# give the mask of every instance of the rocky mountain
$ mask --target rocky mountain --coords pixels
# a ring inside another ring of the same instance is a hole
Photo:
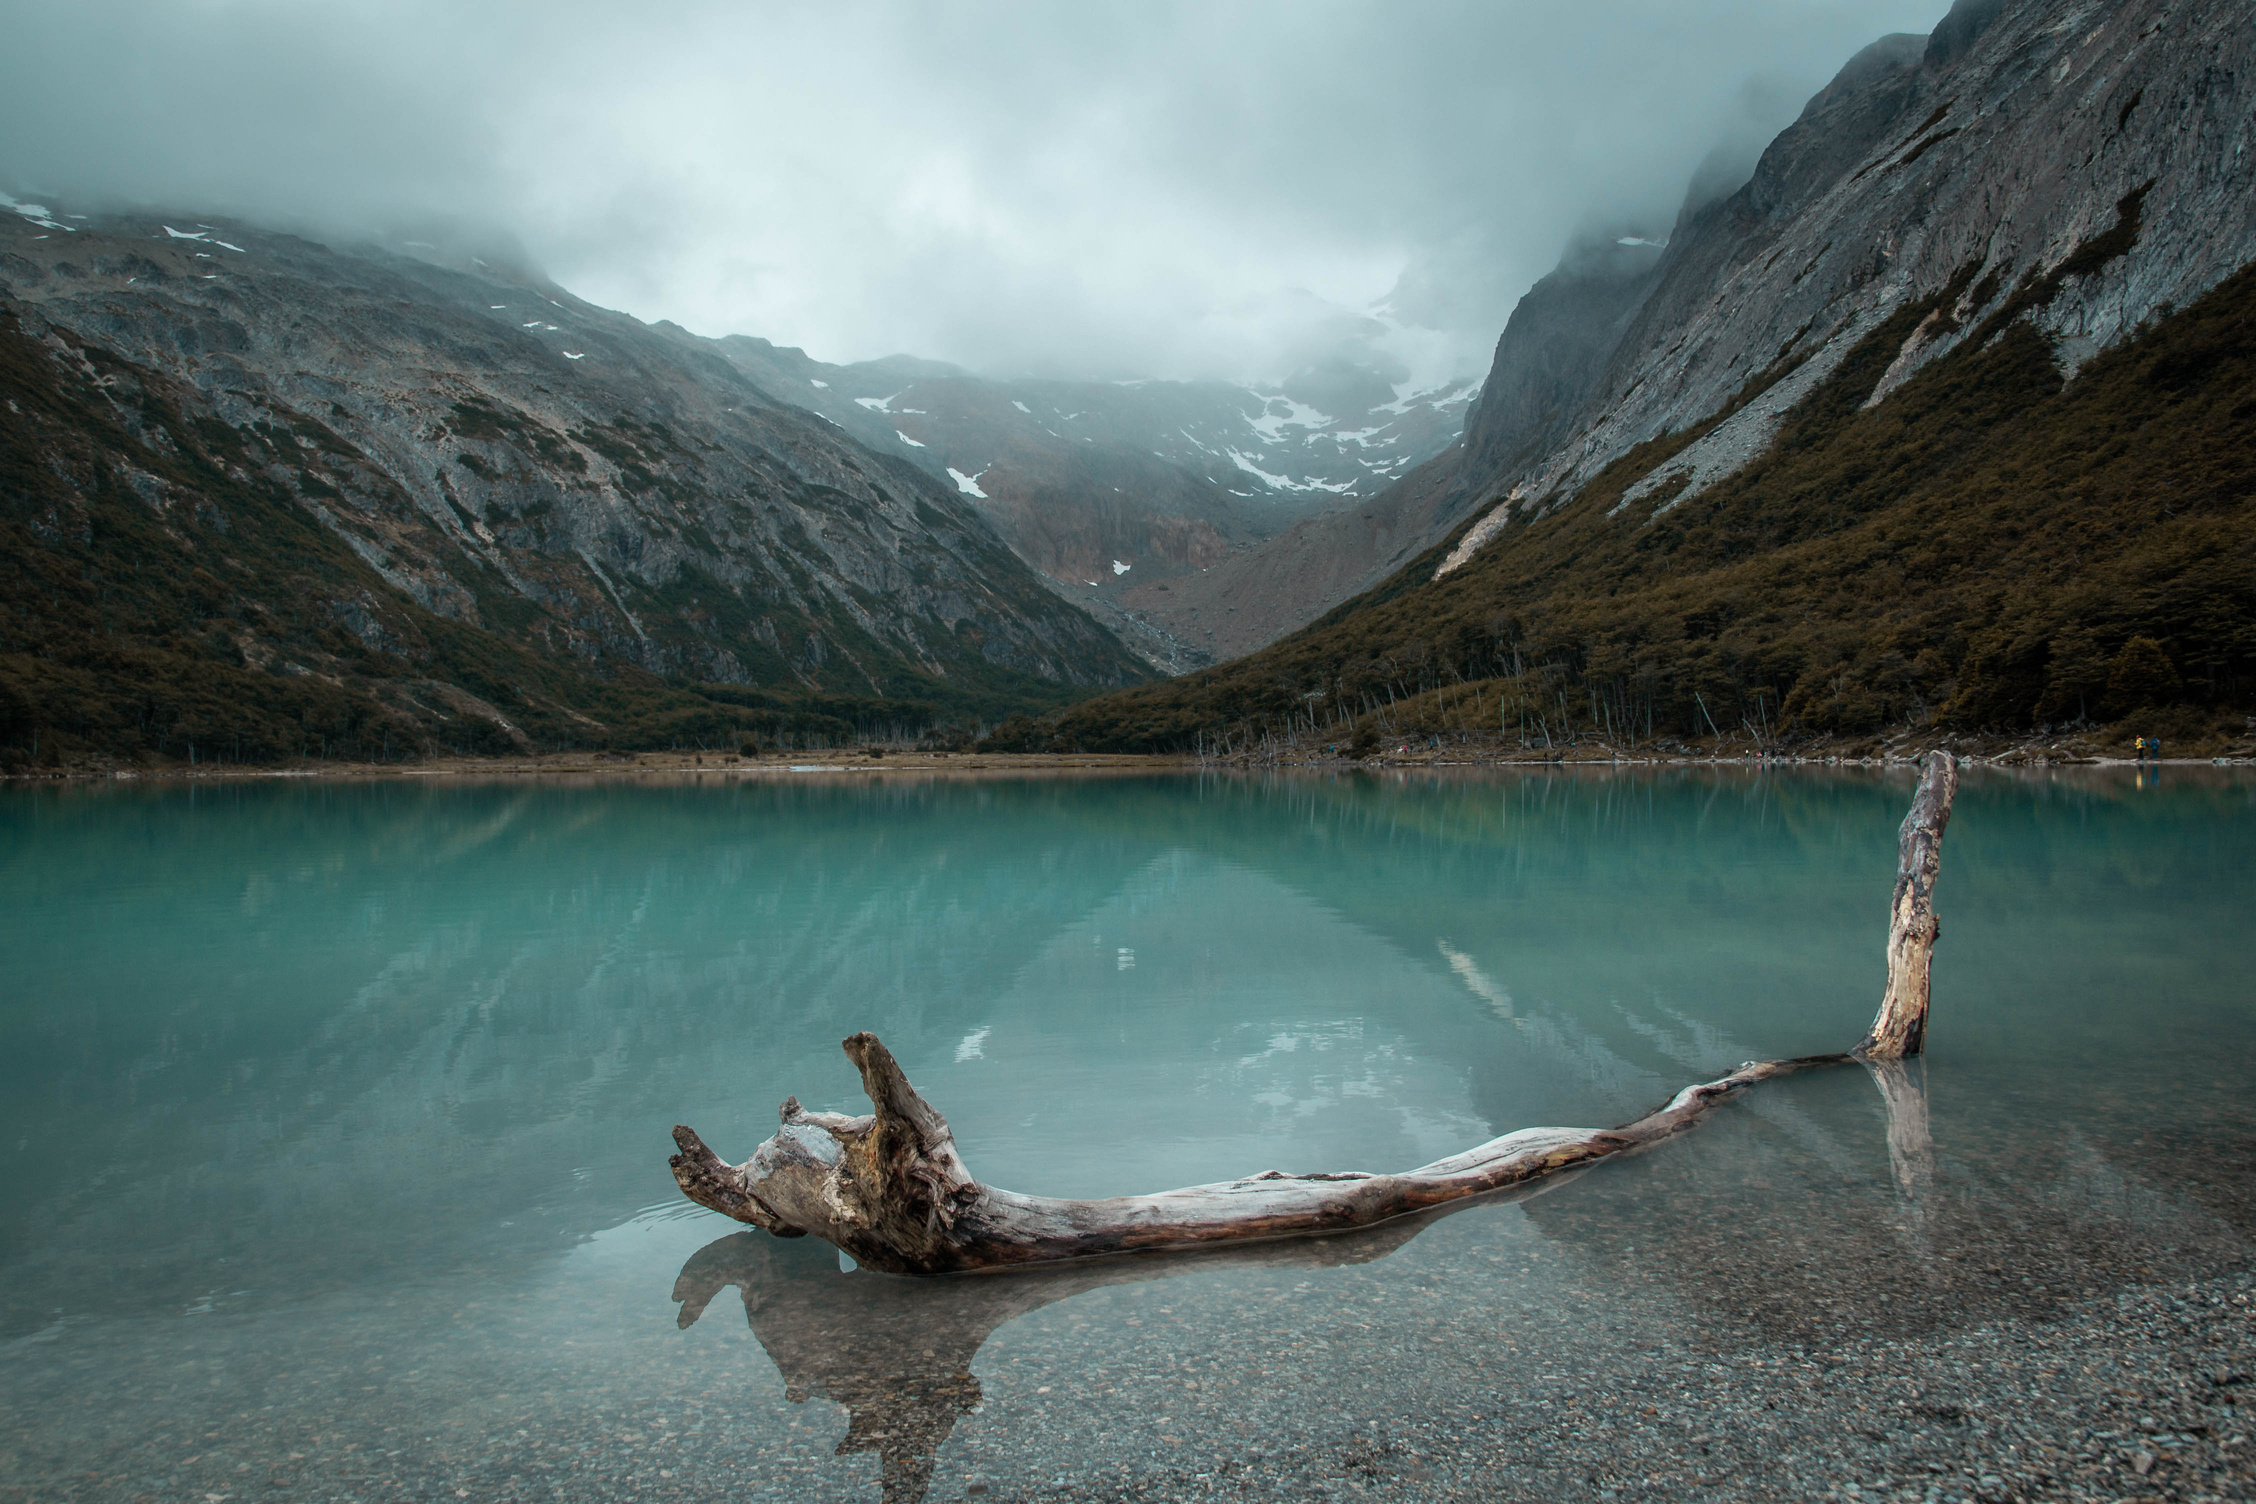
[[[1814,97],[1735,193],[1687,204],[1665,245],[1579,249],[1514,312],[1460,446],[1365,509],[1428,523],[1414,559],[1304,632],[1242,662],[1066,716],[1058,734],[1088,745],[1177,745],[1227,726],[1342,728],[1384,706],[1478,682],[1484,725],[1545,738],[1875,733],[1890,726],[2020,727],[2114,719],[2175,704],[2186,737],[2233,735],[2256,680],[2256,562],[2251,561],[2251,259],[2256,257],[2256,5],[2230,2],[1961,0],[1931,38],[1885,37]]]
[[[87,217],[10,199],[0,215],[0,334],[8,383],[0,521],[8,530],[0,741],[184,750],[197,737],[267,756],[312,745],[310,695],[352,745],[629,745],[690,735],[716,746],[755,726],[844,735],[856,719],[896,726],[977,720],[1144,676],[1115,636],[1041,584],[962,491],[764,391],[721,354],[583,302],[532,274],[429,246],[336,248],[243,225],[158,216]]]
[[[2256,255],[2256,201],[2248,190],[2250,8],[2244,4],[2085,3],[2064,5],[1961,0],[1931,38],[1887,37],[1856,57],[1769,148],[1746,186],[1713,204],[1690,206],[1650,273],[1612,278],[1597,304],[1555,348],[1583,374],[1558,386],[1542,414],[1528,395],[1530,361],[1507,333],[1489,391],[1468,422],[1466,485],[1520,498],[1495,524],[1560,504],[1639,444],[1718,422],[1630,489],[1629,515],[1689,500],[1766,449],[1788,411],[1829,376],[1862,340],[1903,308],[1952,288],[1954,296],[1906,335],[1865,400],[1873,405],[2010,309],[2047,336],[2066,375],[2158,313],[2187,305]]]
[[[969,497],[1024,560],[1104,617],[1158,666],[1174,671],[1239,653],[1306,619],[1305,594],[1256,588],[1246,599],[1248,622],[1282,612],[1281,626],[1255,638],[1238,629],[1227,601],[1202,619],[1183,600],[1229,597],[1266,541],[1306,524],[1325,529],[1454,442],[1481,384],[1470,378],[1415,392],[1376,369],[1341,359],[1301,371],[1271,390],[1213,382],[1000,380],[909,357],[834,366],[758,338],[734,336],[709,343],[769,393],[817,412],[879,452],[898,454]]]

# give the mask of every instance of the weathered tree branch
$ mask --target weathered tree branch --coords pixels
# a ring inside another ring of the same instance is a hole
[[[866,1032],[843,1041],[875,1110],[867,1116],[807,1112],[794,1097],[783,1103],[780,1128],[741,1167],[725,1164],[688,1126],[675,1127],[674,1177],[690,1200],[782,1237],[816,1234],[874,1270],[924,1274],[1020,1267],[1100,1256],[1333,1234],[1419,1214],[1455,1201],[1505,1191],[1655,1143],[1695,1124],[1713,1105],[1749,1085],[1812,1066],[1899,1059],[1921,1047],[1928,997],[1928,961],[1937,928],[1930,900],[1956,778],[1953,760],[1941,752],[1931,755],[1904,827],[1889,944],[1889,986],[1872,1033],[1854,1053],[1750,1063],[1715,1081],[1687,1087],[1654,1113],[1614,1129],[1526,1128],[1408,1172],[1290,1174],[1275,1170],[1247,1178],[1142,1196],[1081,1200],[1028,1196],[981,1185],[963,1165],[944,1117],[918,1094],[884,1045]]]
[[[1940,929],[1932,907],[1932,893],[1939,869],[1941,840],[1949,820],[1957,783],[1956,761],[1947,751],[1929,753],[1925,770],[1901,829],[1899,868],[1893,896],[1887,952],[1889,982],[1871,1031],[1852,1053],[1866,1061],[1896,1060],[1922,1053],[1930,1000],[1932,951]]]

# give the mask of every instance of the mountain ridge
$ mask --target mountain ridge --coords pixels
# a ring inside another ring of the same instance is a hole
[[[61,550],[106,591],[160,559],[186,582],[216,549],[245,580],[215,598],[325,596],[262,619],[222,605],[209,632],[149,596],[101,629],[164,643],[186,630],[253,677],[236,683],[254,701],[270,697],[264,677],[324,677],[403,740],[462,740],[469,715],[479,743],[646,741],[667,714],[698,717],[710,744],[796,714],[797,734],[818,735],[806,704],[898,704],[893,723],[969,722],[1142,677],[1145,670],[1107,630],[1042,586],[961,495],[763,392],[714,352],[684,348],[520,272],[370,249],[349,252],[241,225],[134,216],[70,219],[14,201],[0,220],[0,309],[14,326],[6,432],[13,622],[0,646],[12,687],[0,741],[17,744],[74,722],[51,671],[56,655],[88,654],[86,604],[41,561]],[[286,523],[287,504],[326,538],[318,587],[252,536]],[[441,683],[481,659],[484,689],[441,711],[391,681]],[[145,746],[140,731],[86,721],[88,745]],[[119,683],[111,707],[166,689]],[[268,753],[291,739],[269,723],[256,741]],[[145,560],[116,552],[127,534],[155,553]],[[147,514],[128,526],[122,498]],[[118,676],[152,671],[121,659]]]

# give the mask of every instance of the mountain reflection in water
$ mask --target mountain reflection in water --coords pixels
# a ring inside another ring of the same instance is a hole
[[[973,1174],[1014,1191],[1100,1197],[1280,1170],[1402,1169],[1522,1126],[1621,1123],[1745,1060],[1841,1049],[1872,1019],[1904,773],[1681,768],[1400,777],[437,783],[129,785],[0,791],[0,1436],[0,1488],[39,1498],[318,1496],[840,1500],[968,1489],[1149,1493],[1196,1479],[1412,1478],[1443,1455],[1411,1435],[1506,1437],[1491,1495],[1585,1488],[1514,1421],[1568,1390],[1768,1345],[1794,1349],[2051,1316],[2247,1258],[2256,1172],[2256,1027],[2245,941],[2256,890],[2256,781],[2236,769],[1969,775],[1945,846],[1931,1053],[1895,1083],[1847,1068],[1766,1084],[1667,1146],[1523,1202],[1333,1242],[924,1284],[838,1271],[827,1248],[744,1237],[680,1201],[664,1165],[676,1121],[738,1158],[771,1131],[778,1100],[859,1111],[840,1037],[875,1030],[949,1121]],[[748,1293],[755,1343],[726,1320],[675,1327],[729,1283]]]

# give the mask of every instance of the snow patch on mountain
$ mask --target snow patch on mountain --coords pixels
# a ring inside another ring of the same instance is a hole
[[[1443,391],[1447,387],[1416,388],[1413,383],[1406,382],[1395,385],[1396,396],[1393,401],[1379,406],[1373,411],[1401,415],[1406,414],[1411,408],[1425,405],[1434,394]]]
[[[62,223],[54,217],[52,211],[43,205],[18,201],[0,192],[0,205],[37,225],[50,229],[57,229],[75,233],[73,227]]]
[[[1285,442],[1284,430],[1289,427],[1297,427],[1310,432],[1330,427],[1336,420],[1314,408],[1291,398],[1280,395],[1265,397],[1256,391],[1255,396],[1264,400],[1262,415],[1245,420],[1269,445]]]
[[[244,253],[244,248],[216,238],[216,234],[206,230],[200,230],[196,232],[184,232],[167,225],[162,225],[166,235],[171,238],[211,244],[240,253]]]
[[[1272,490],[1291,492],[1323,491],[1337,494],[1352,491],[1354,481],[1329,482],[1313,477],[1298,482],[1285,475],[1264,471],[1245,455],[1233,448],[1226,453],[1239,469],[1259,479]]]

